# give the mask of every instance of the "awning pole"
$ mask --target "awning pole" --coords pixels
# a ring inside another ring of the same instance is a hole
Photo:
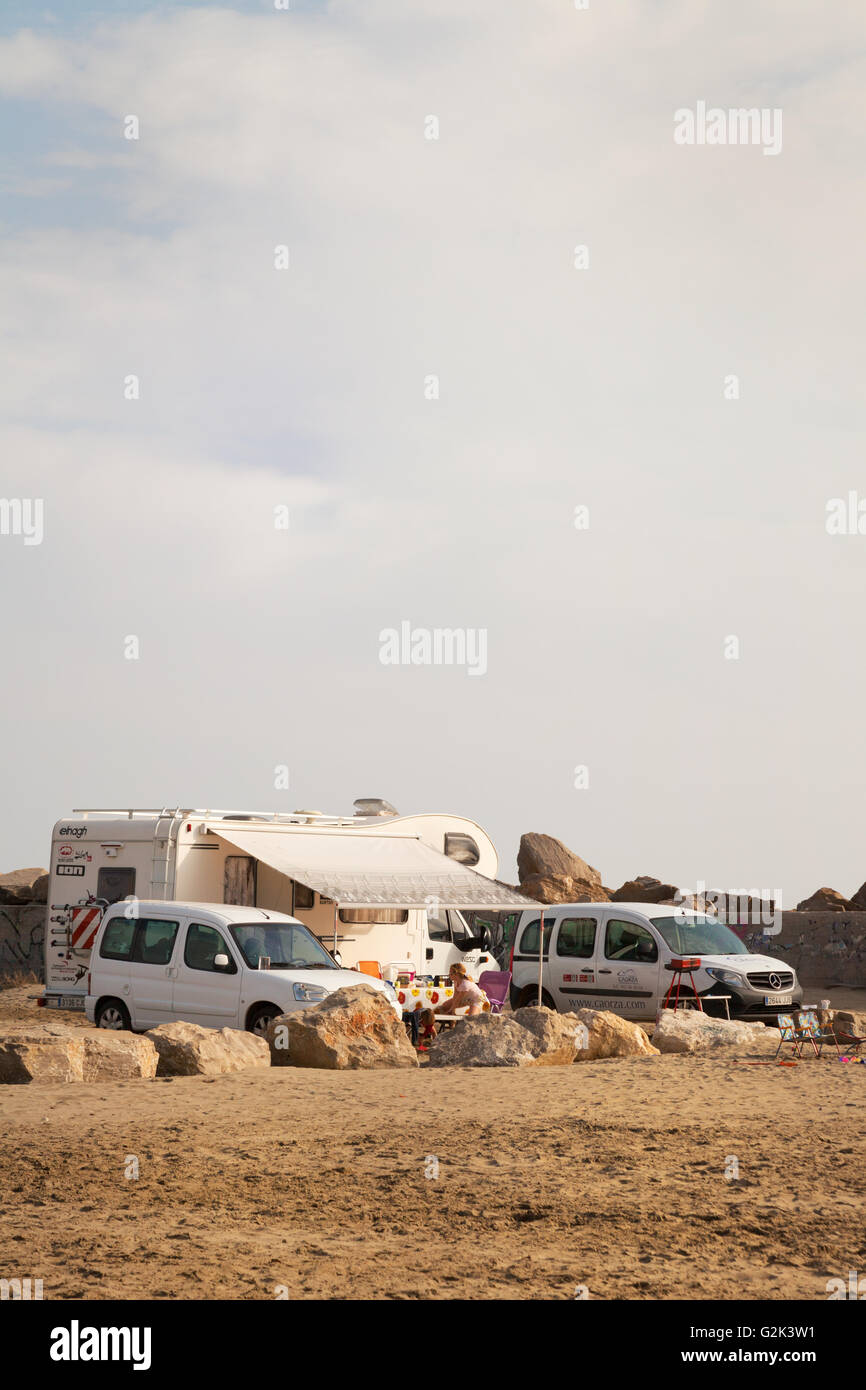
[[[544,923],[543,916],[543,904],[542,904],[539,923],[539,955],[538,978],[538,997],[537,1002],[539,1007],[541,1007],[542,1001],[543,952]]]

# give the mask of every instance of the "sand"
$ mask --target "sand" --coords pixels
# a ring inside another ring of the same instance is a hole
[[[276,1298],[284,1289],[291,1298],[573,1298],[581,1285],[596,1298],[827,1298],[827,1279],[866,1269],[866,1067],[810,1058],[793,1067],[744,1066],[741,1060],[662,1057],[538,1069],[331,1073],[283,1068],[209,1079],[2,1088],[3,1137],[0,1143],[0,1270],[44,1280],[44,1298]],[[0,1018],[35,1017],[21,990],[0,993]],[[834,993],[834,1004],[863,1007],[866,995]],[[739,1162],[739,1178],[727,1181],[731,1155]],[[127,1177],[134,1156],[140,1176]]]

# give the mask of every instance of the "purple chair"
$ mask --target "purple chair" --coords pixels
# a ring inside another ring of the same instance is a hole
[[[505,1002],[508,997],[512,975],[511,971],[484,971],[478,979],[479,988],[486,994],[490,1004],[490,1013],[500,1013]]]

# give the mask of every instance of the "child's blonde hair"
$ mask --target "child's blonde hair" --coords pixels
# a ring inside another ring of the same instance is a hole
[[[469,973],[466,965],[462,962],[456,962],[449,968],[449,974],[455,971],[464,979],[469,978]]]

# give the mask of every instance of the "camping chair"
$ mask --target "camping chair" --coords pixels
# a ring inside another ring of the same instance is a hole
[[[478,982],[479,987],[486,995],[489,1001],[491,1013],[500,1013],[508,996],[512,975],[510,971],[484,971],[480,976]]]
[[[866,1036],[860,1036],[846,1031],[840,1028],[838,1031],[834,1031],[834,1036],[846,1054],[859,1050],[866,1041]]]
[[[382,979],[382,973],[380,964],[376,961],[359,961],[357,969],[361,972],[375,978]]]
[[[786,1043],[791,1045],[797,1057],[802,1057],[802,1045],[803,1041],[795,1025],[793,1016],[785,1014],[778,1014],[777,1021],[780,1032],[780,1039],[775,1058],[778,1058],[779,1054]]]
[[[834,1033],[831,1029],[823,1028],[814,1012],[808,1009],[800,1012],[796,1028],[802,1043],[811,1043],[817,1056],[821,1056],[824,1044],[832,1044],[839,1056],[839,1046]]]

